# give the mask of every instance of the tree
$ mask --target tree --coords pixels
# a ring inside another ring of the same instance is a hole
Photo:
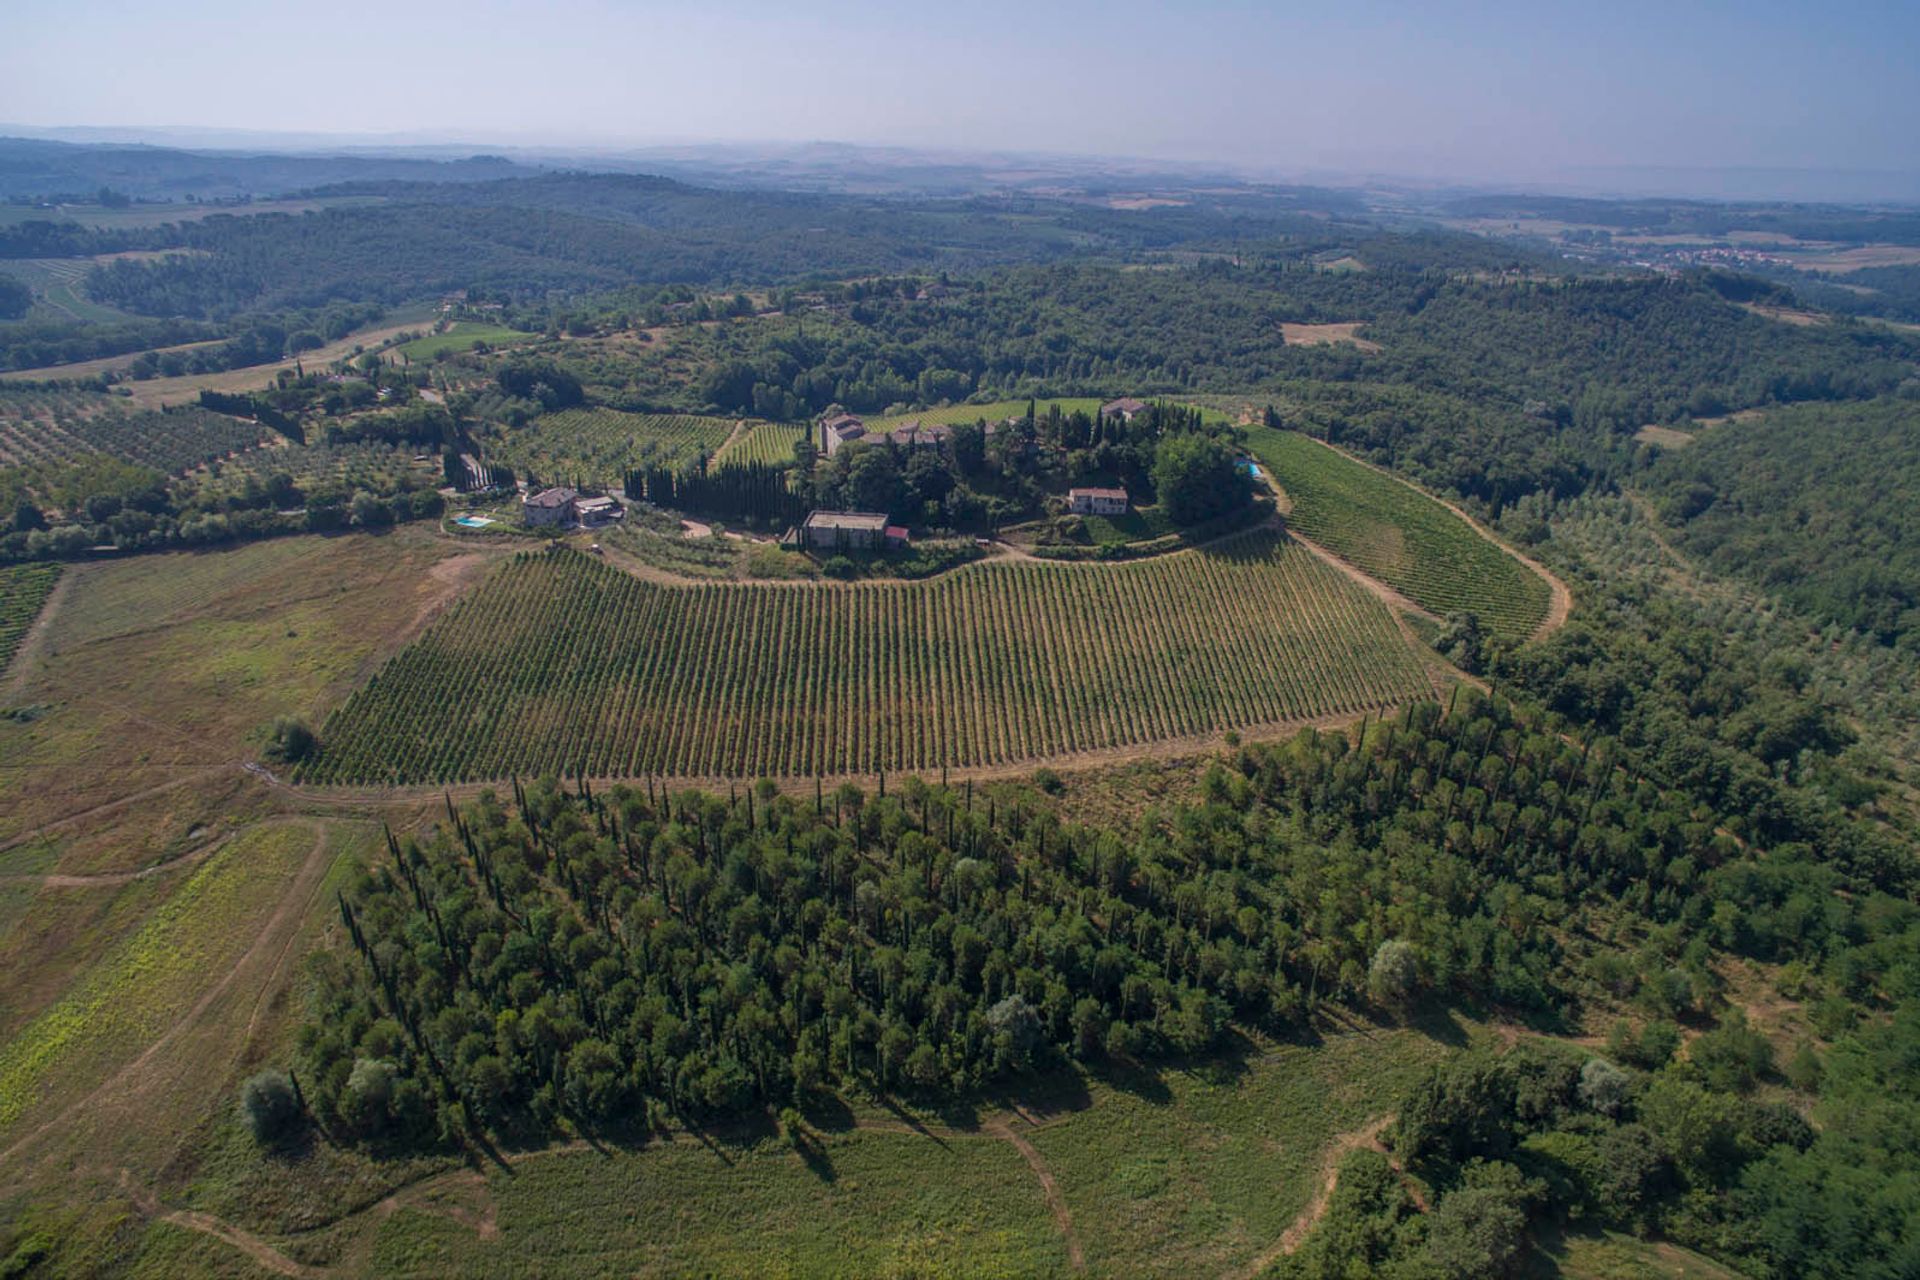
[[[353,523],[363,528],[384,528],[392,523],[393,515],[391,505],[363,489],[355,493],[352,499],[350,510]]]
[[[318,739],[311,727],[301,718],[293,716],[278,716],[271,722],[265,754],[272,760],[287,764],[295,764],[307,759],[318,745]]]
[[[1420,1259],[1425,1265],[1420,1274],[1463,1280],[1476,1280],[1513,1274],[1526,1239],[1526,1194],[1518,1170],[1507,1164],[1493,1164],[1470,1171],[1468,1184],[1444,1196],[1427,1217],[1427,1244]]]
[[[240,1096],[241,1111],[256,1141],[264,1146],[280,1140],[293,1130],[303,1115],[297,1090],[289,1074],[276,1070],[265,1070],[251,1077],[243,1084]]]
[[[1631,1095],[1631,1080],[1626,1073],[1604,1059],[1596,1057],[1588,1060],[1582,1067],[1577,1091],[1580,1101],[1589,1108],[1608,1116],[1616,1115]]]
[[[1174,522],[1183,525],[1200,523],[1245,505],[1251,497],[1247,481],[1238,468],[1232,451],[1219,440],[1197,434],[1182,434],[1163,437],[1156,452],[1152,475],[1160,506]]]
[[[47,529],[48,525],[43,513],[36,505],[23,496],[17,501],[12,518],[12,531],[23,533]]]
[[[1376,950],[1368,970],[1368,990],[1370,998],[1380,1005],[1395,1009],[1404,1009],[1414,993],[1418,980],[1418,957],[1411,944],[1399,939],[1392,939],[1382,943]]]
[[[397,1073],[395,1065],[387,1060],[359,1057],[355,1061],[338,1105],[342,1118],[352,1130],[366,1136],[376,1136],[384,1132],[391,1123]]]
[[[1016,993],[999,1001],[987,1011],[986,1020],[1000,1047],[1014,1065],[1025,1065],[1041,1035],[1041,1022],[1038,1014],[1020,994]]]

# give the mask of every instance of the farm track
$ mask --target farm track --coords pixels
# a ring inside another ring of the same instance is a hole
[[[371,1203],[325,1223],[331,1228],[364,1216],[384,1222],[403,1208],[442,1216],[470,1230],[482,1242],[498,1239],[497,1205],[481,1167],[468,1166],[432,1174],[397,1188]],[[978,1127],[964,1128],[861,1117],[839,1132],[864,1132],[916,1137],[933,1141],[982,1140],[1005,1142],[1018,1152],[1035,1177],[1050,1217],[1066,1248],[1072,1271],[1085,1271],[1084,1253],[1059,1187],[1044,1159],[1019,1130],[1042,1126],[1016,1110],[987,1118]],[[140,1187],[128,1169],[119,1170],[119,1186],[143,1216],[202,1233],[235,1248],[275,1274],[307,1280],[322,1280],[343,1270],[342,1266],[318,1267],[300,1263],[265,1238],[204,1211],[166,1208],[152,1192]],[[505,1172],[534,1160],[605,1151],[592,1141],[579,1139],[527,1151],[490,1153],[490,1159]],[[661,1135],[663,1141],[695,1140],[710,1144],[715,1139],[739,1134],[752,1120],[697,1127],[678,1126]],[[474,1205],[446,1204],[440,1194],[450,1188],[473,1198]]]
[[[191,851],[137,870],[87,874],[38,873],[16,874],[0,874],[0,884],[27,884],[47,888],[85,888],[118,887],[178,870],[189,869],[204,861],[229,841],[230,836],[208,841]]]
[[[1324,1151],[1313,1197],[1277,1240],[1243,1267],[1229,1273],[1230,1280],[1255,1280],[1282,1257],[1294,1253],[1327,1212],[1338,1181],[1338,1165],[1345,1156],[1358,1149],[1370,1149],[1386,1154],[1379,1135],[1392,1123],[1394,1117],[1390,1114],[1375,1119],[1358,1128],[1335,1136]]]

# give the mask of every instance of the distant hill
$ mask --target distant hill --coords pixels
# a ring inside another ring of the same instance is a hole
[[[135,200],[209,200],[275,196],[331,184],[361,181],[464,183],[534,175],[541,169],[487,154],[444,160],[409,157],[184,150],[142,145],[92,145],[7,137],[0,139],[0,199],[92,196],[104,187]]]

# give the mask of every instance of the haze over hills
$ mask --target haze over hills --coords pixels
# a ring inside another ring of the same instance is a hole
[[[612,172],[651,172],[711,185],[872,194],[959,195],[998,191],[1240,185],[1375,190],[1415,198],[1496,191],[1615,198],[1669,197],[1730,201],[1920,204],[1920,179],[1908,171],[1825,168],[1566,166],[1527,181],[1501,181],[1464,172],[1395,172],[1392,168],[1272,167],[1174,162],[1122,156],[952,149],[829,142],[643,142],[476,137],[441,134],[334,134],[192,128],[83,126],[37,127],[0,123],[0,138],[106,149],[89,158],[52,149],[38,154],[48,181],[61,173],[59,156],[75,167],[67,176],[105,169],[116,143],[201,154],[215,165],[201,194],[233,194],[240,161],[261,196],[330,181],[380,178],[453,181],[512,175],[513,169],[487,173],[483,165],[505,157],[525,169],[570,168]],[[190,190],[189,175],[177,169],[170,177],[148,176],[155,196]],[[37,180],[15,183],[8,195],[61,189]],[[320,162],[329,160],[350,177],[330,177]],[[279,156],[288,162],[275,170],[261,162]],[[419,161],[439,162],[439,170],[406,166]],[[340,165],[351,158],[365,169]]]

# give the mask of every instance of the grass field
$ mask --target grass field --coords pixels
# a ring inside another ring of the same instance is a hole
[[[795,443],[806,435],[806,428],[799,425],[759,421],[737,435],[716,455],[716,461],[722,463],[755,463],[776,464],[793,462]]]
[[[218,551],[143,556],[74,566],[31,661],[16,659],[8,706],[32,712],[0,721],[0,840],[132,795],[180,785],[209,772],[240,776],[239,763],[258,754],[261,729],[278,713],[319,717],[359,683],[485,560],[411,527],[379,537],[286,537]],[[140,806],[151,817],[161,812],[165,797],[151,796]]]
[[[1020,400],[973,404],[964,404],[918,410],[889,416],[873,416],[864,418],[870,429],[889,430],[903,422],[916,420],[925,425],[963,423],[970,424],[982,420],[992,423],[1025,414],[1028,402]],[[1096,398],[1078,397],[1039,401],[1036,405],[1036,413],[1044,416],[1051,405],[1058,405],[1063,414],[1079,411],[1089,413],[1095,412],[1103,401]]]
[[[322,754],[304,776],[322,782],[436,781],[586,770],[590,775],[789,776],[996,765],[1373,709],[1430,693],[1425,673],[1383,604],[1303,550],[1264,532],[1207,549],[1119,567],[989,563],[918,583],[658,587],[567,550],[521,554],[463,601],[326,723]]]
[[[61,570],[58,564],[30,564],[0,567],[0,677],[5,675],[19,646],[57,583]]]
[[[396,1196],[392,1212],[343,1212],[342,1206],[373,1203],[378,1193],[343,1181],[354,1171],[325,1150],[293,1166],[223,1142],[191,1203],[264,1238],[290,1259],[385,1275],[753,1274],[811,1276],[1066,1275],[1076,1248],[1091,1275],[1216,1276],[1244,1267],[1276,1242],[1314,1196],[1329,1151],[1342,1134],[1379,1120],[1418,1071],[1445,1056],[1460,1033],[1449,1026],[1444,1040],[1415,1029],[1336,1035],[1314,1047],[1280,1046],[1164,1071],[1129,1067],[1104,1079],[1065,1074],[1024,1081],[1009,1112],[989,1101],[957,1118],[894,1112],[867,1104],[821,1117],[814,1153],[804,1159],[763,1125],[652,1142],[643,1147],[566,1148],[507,1157],[507,1166],[431,1174]]]
[[[11,275],[29,287],[36,294],[36,310],[42,313],[38,318],[67,323],[108,323],[128,319],[128,313],[93,301],[84,291],[84,278],[93,265],[93,259],[17,259],[0,261],[0,273]]]
[[[567,410],[540,416],[521,429],[499,429],[485,439],[485,452],[489,461],[506,464],[523,471],[530,468],[543,480],[579,481],[617,487],[629,469],[651,465],[671,465],[687,461],[702,453],[715,454],[735,429],[733,420],[691,415],[634,414],[605,408]]]
[[[233,926],[277,890],[276,879],[290,875],[314,839],[304,826],[256,828],[211,856],[123,944],[93,967],[71,993],[0,1045],[0,1141],[41,1094],[62,1087],[72,1076],[95,1074],[87,1069],[156,1034],[191,1001],[210,973],[231,962],[248,943],[245,931]]]
[[[480,342],[495,347],[534,336],[527,333],[501,326],[471,321],[456,321],[443,333],[427,335],[396,347],[394,351],[412,361],[430,361],[445,353],[469,351]]]
[[[1547,583],[1444,506],[1409,486],[1297,433],[1258,427],[1247,429],[1249,447],[1293,501],[1290,525],[1437,615],[1465,609],[1476,613],[1491,632],[1509,641],[1527,638],[1547,615],[1551,596]]]

